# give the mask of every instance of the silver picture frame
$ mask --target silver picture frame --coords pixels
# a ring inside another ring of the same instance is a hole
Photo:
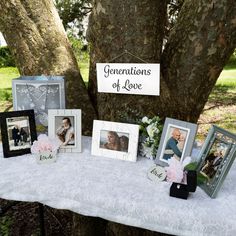
[[[199,185],[211,198],[215,198],[223,183],[235,159],[236,155],[236,135],[233,134],[219,127],[213,125],[209,131],[206,139],[200,153],[198,158],[199,162],[197,169],[197,171],[200,181]]]
[[[35,113],[35,119],[36,123],[37,131],[42,132],[46,132],[48,124],[48,109],[65,109],[65,93],[64,76],[22,76],[12,80],[13,108],[16,111],[29,109],[33,109]]]

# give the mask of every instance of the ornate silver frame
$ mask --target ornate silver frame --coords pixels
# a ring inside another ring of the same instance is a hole
[[[225,130],[214,125],[213,124],[210,130],[205,141],[202,149],[199,155],[199,163],[197,169],[198,174],[204,179],[199,185],[211,198],[215,198],[217,194],[223,183],[223,182],[227,175],[230,168],[231,167],[236,156],[236,135],[233,134]],[[219,165],[216,169],[214,174],[210,179],[208,175],[204,176],[203,169],[204,165],[207,165],[207,158],[209,158],[210,153],[213,148],[213,145],[217,143],[217,142],[225,146],[225,152]]]

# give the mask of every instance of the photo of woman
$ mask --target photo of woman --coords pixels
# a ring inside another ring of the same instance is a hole
[[[55,116],[56,134],[56,135],[61,142],[61,146],[68,146],[75,145],[75,140],[74,123],[73,125],[74,118],[73,116],[69,117],[65,117],[57,116],[56,118]]]
[[[103,130],[101,131],[100,140],[100,148],[107,149],[111,150],[124,152],[128,152],[129,136],[129,134],[120,132],[110,131]]]

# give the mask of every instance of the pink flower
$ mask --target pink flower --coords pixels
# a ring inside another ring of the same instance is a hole
[[[48,151],[56,151],[59,147],[60,146],[59,142],[55,139],[50,139],[47,135],[43,134],[41,134],[38,136],[38,140],[33,142],[33,145],[31,147],[31,153],[38,153]]]
[[[191,157],[186,157],[182,163],[173,156],[168,161],[169,166],[165,168],[167,176],[167,181],[172,182],[182,183],[186,183],[186,174],[184,170],[184,167],[191,162]]]
[[[167,181],[174,182],[176,182],[181,183],[183,179],[183,168],[179,160],[178,160],[174,157],[170,157],[172,158],[168,160],[168,162],[169,166],[164,169],[166,169],[167,177]]]

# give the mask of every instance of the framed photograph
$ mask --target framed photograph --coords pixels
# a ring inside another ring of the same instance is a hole
[[[233,134],[223,129],[213,125],[210,130],[207,137],[202,149],[199,155],[199,161],[200,159],[199,165],[197,171],[200,176],[202,181],[201,180],[200,186],[210,197],[215,198],[219,190],[222,185],[225,178],[236,156],[236,135]]]
[[[60,142],[61,143],[60,147],[59,152],[81,152],[81,110],[79,109],[52,109],[48,110],[49,119],[48,124],[48,133],[49,137],[57,138]]]
[[[137,125],[123,123],[113,122],[106,121],[94,120],[93,126],[92,145],[92,155],[109,157],[111,158],[118,159],[135,162],[137,159],[137,152],[139,133],[139,126]]]
[[[12,80],[13,102],[13,106],[14,110],[34,109],[35,113],[36,127],[39,132],[46,132],[48,124],[48,109],[65,109],[64,76],[22,76]]]
[[[168,166],[168,162],[172,157],[177,159],[178,161],[182,162],[186,156],[190,156],[191,154],[192,148],[197,130],[197,125],[192,123],[182,121],[174,119],[168,118],[166,118],[161,138],[159,147],[157,153],[156,160],[156,164],[163,166]]]
[[[9,157],[21,155],[31,153],[30,149],[32,144],[37,138],[35,122],[34,111],[32,110],[25,110],[21,111],[7,112],[0,113],[1,132],[4,157]]]

